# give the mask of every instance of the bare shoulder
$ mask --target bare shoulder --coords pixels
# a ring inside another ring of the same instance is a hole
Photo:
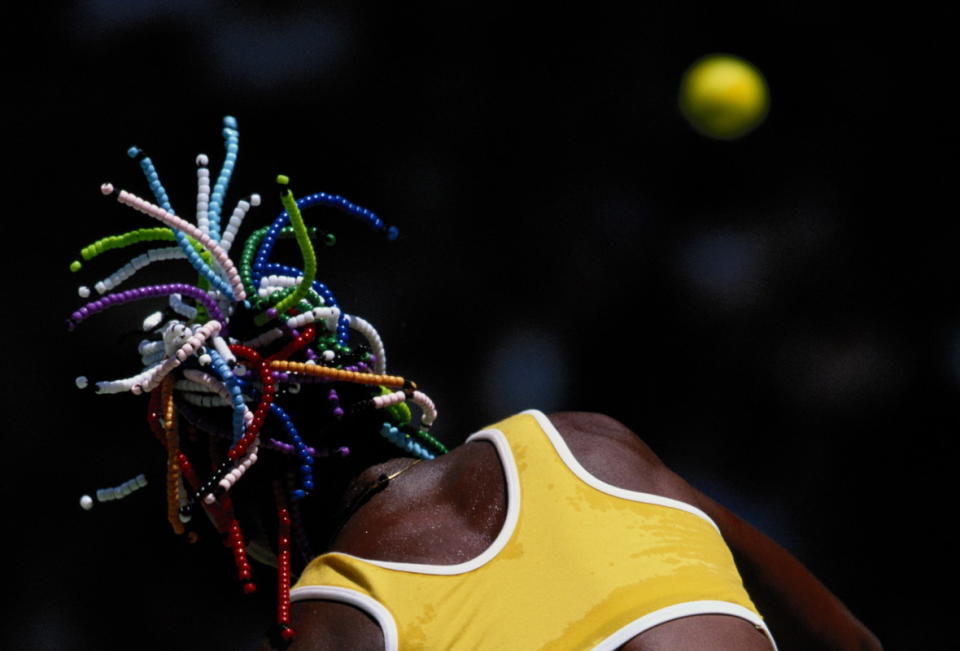
[[[562,411],[564,412],[552,412],[546,415],[562,434],[570,433],[582,435],[603,436],[615,439],[632,440],[640,440],[639,435],[621,422],[607,415],[596,412]]]
[[[625,489],[651,493],[696,504],[699,500],[695,491],[679,476],[669,469],[657,455],[642,439],[640,435],[621,422],[604,414],[592,412],[558,412],[548,414],[548,418],[561,435],[575,457],[586,470],[596,477],[608,483]]]
[[[580,461],[584,463],[577,451],[581,452],[587,457],[597,455],[604,457],[611,452],[627,453],[633,461],[640,461],[653,465],[663,465],[660,459],[638,434],[621,422],[604,414],[593,412],[553,412],[548,417]]]

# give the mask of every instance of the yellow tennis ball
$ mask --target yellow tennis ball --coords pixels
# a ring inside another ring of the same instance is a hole
[[[759,125],[766,116],[769,106],[769,94],[766,82],[758,70],[748,62],[735,56],[716,54],[699,59],[686,71],[681,82],[679,102],[681,111],[695,129],[704,135],[714,138],[728,140],[739,138]]]

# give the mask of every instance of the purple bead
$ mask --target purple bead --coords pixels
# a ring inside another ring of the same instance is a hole
[[[337,417],[341,417],[345,414],[344,413],[343,409],[341,407],[337,407],[333,410],[333,414]]]
[[[289,453],[293,452],[293,446],[284,442],[273,439],[269,439],[270,444],[283,451]]]

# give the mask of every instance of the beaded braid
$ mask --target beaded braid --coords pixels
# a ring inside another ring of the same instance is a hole
[[[348,455],[350,449],[327,442],[324,432],[304,432],[280,403],[288,396],[317,383],[333,422],[364,412],[382,413],[381,436],[421,460],[447,452],[445,446],[428,432],[436,417],[436,406],[411,380],[387,374],[385,348],[375,328],[363,318],[348,314],[321,280],[314,240],[328,246],[335,244],[335,235],[306,225],[302,211],[313,206],[328,206],[362,222],[390,241],[398,237],[398,229],[385,224],[376,214],[337,195],[318,193],[295,199],[286,176],[277,176],[283,210],[270,225],[257,229],[244,242],[237,264],[229,256],[246,214],[262,202],[257,193],[239,201],[221,232],[221,216],[229,183],[237,161],[239,134],[235,118],[225,117],[223,132],[226,155],[212,189],[208,156],[197,155],[196,224],[177,216],[151,158],[134,146],[127,154],[139,163],[157,204],[105,182],[100,192],[162,223],[160,227],[142,228],[100,239],[80,250],[84,262],[133,247],[150,246],[115,271],[92,284],[98,296],[73,311],[67,323],[71,331],[88,318],[119,305],[148,300],[153,310],[143,321],[144,338],[137,347],[143,366],[128,377],[92,382],[79,375],[76,386],[100,394],[127,392],[150,394],[147,419],[150,430],[164,448],[167,460],[162,484],[167,494],[167,517],[174,532],[197,538],[193,515],[201,508],[231,551],[244,592],[255,591],[244,536],[229,492],[264,455],[271,459],[269,484],[277,516],[278,590],[277,624],[280,636],[291,640],[289,596],[292,553],[309,560],[311,545],[300,523],[299,504],[313,492],[317,459]],[[197,283],[172,282],[118,290],[147,265],[186,260],[198,275]],[[132,479],[81,498],[81,506],[88,511],[95,503],[120,499],[148,485],[147,474],[138,474]],[[278,263],[271,256],[279,238],[295,238],[303,268]],[[215,409],[230,410],[230,432],[223,432],[202,414]],[[185,418],[193,435],[181,435],[178,422]],[[69,270],[80,273],[85,264],[75,259]],[[84,300],[93,294],[87,285],[77,291]],[[421,416],[415,422],[409,404],[415,404]],[[206,450],[196,445],[198,438],[207,440]],[[158,312],[157,300],[169,304]]]

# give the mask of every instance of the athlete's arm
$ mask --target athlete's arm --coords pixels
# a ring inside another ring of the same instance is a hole
[[[879,650],[883,647],[877,638],[849,611],[845,605],[793,556],[765,535],[707,496],[697,491],[698,505],[716,522],[733,554],[745,587],[770,628],[782,651],[797,649]]]
[[[808,570],[793,556],[765,535],[695,488],[667,467],[637,435],[620,422],[598,413],[566,412],[549,416],[579,460],[591,473],[607,482],[624,488],[662,495],[690,503],[705,511],[717,524],[733,554],[744,585],[782,650],[800,649],[875,650],[882,648],[876,637]]]

